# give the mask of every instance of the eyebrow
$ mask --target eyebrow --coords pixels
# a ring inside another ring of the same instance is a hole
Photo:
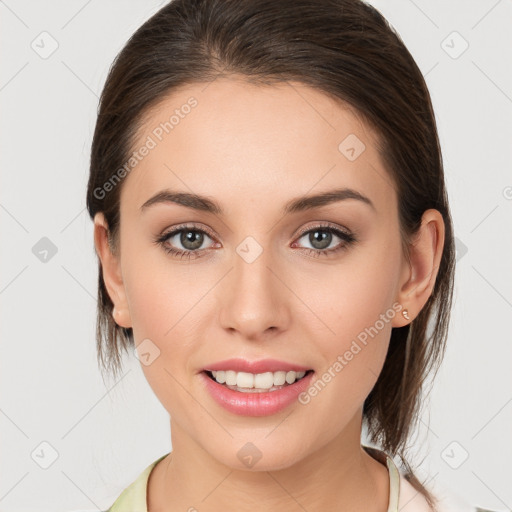
[[[317,208],[341,201],[350,199],[359,201],[367,205],[376,212],[375,206],[370,199],[354,189],[346,188],[340,188],[308,196],[304,196],[292,199],[285,204],[282,210],[283,215],[305,211]],[[197,194],[173,191],[166,189],[159,192],[146,201],[140,208],[141,214],[150,207],[157,204],[164,204],[171,203],[206,212],[222,216],[224,213],[220,205],[214,200]]]

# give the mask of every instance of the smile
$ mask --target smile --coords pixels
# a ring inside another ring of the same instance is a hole
[[[285,371],[267,372],[255,374],[246,372],[237,372],[233,370],[206,371],[207,375],[218,383],[224,385],[231,390],[242,392],[259,393],[279,390],[300,380],[306,375],[307,371]]]
[[[215,378],[212,371],[206,370],[198,373],[207,394],[213,401],[229,412],[241,416],[266,416],[275,414],[291,406],[295,403],[302,406],[298,399],[299,395],[310,387],[315,372],[313,370],[294,372],[296,371],[286,371],[266,372],[258,374],[253,374],[245,372],[236,372],[232,370],[215,371]],[[219,383],[218,379],[230,382],[236,382],[237,384]],[[284,383],[275,385],[276,380]],[[238,381],[242,385],[238,386]]]

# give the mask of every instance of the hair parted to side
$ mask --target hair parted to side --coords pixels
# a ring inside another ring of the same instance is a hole
[[[121,182],[106,194],[104,186],[131,156],[135,136],[145,114],[175,89],[189,84],[214,80],[218,76],[240,75],[253,84],[270,85],[290,81],[302,83],[349,104],[380,135],[379,151],[397,192],[401,235],[404,254],[420,226],[423,212],[431,208],[439,210],[445,222],[445,243],[433,292],[418,316],[407,326],[392,329],[390,344],[383,370],[364,404],[363,416],[371,441],[389,453],[400,457],[411,483],[426,496],[432,507],[436,501],[414,476],[404,456],[409,434],[418,421],[423,385],[427,376],[436,374],[444,354],[451,310],[455,264],[453,229],[445,185],[442,158],[430,95],[421,72],[399,36],[376,9],[358,0],[173,0],[150,18],[133,34],[111,66],[101,97],[91,151],[90,172],[87,193],[87,207],[92,220],[97,212],[103,212],[109,227],[109,238],[114,254],[119,250],[119,222]],[[121,352],[134,347],[132,330],[119,327],[112,318],[113,304],[106,290],[99,257],[97,339],[98,361],[103,371],[117,376],[121,368]]]

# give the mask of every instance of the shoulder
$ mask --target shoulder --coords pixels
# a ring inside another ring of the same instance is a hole
[[[431,492],[436,500],[436,512],[496,512],[489,509],[485,509],[474,506],[457,494],[443,487],[439,487]],[[410,482],[406,478],[404,474],[400,473],[400,484],[399,507],[400,512],[433,512],[423,494],[416,490]]]
[[[406,479],[404,474],[400,472],[399,481],[400,479],[399,488],[399,507],[400,512],[432,512],[425,497],[424,497],[422,493],[415,489],[411,483]],[[438,512],[444,512],[443,510]]]
[[[165,454],[147,466],[145,468],[122,492],[108,510],[101,512],[132,512],[135,510],[138,512],[147,512],[147,487],[149,476],[151,472],[158,462],[159,462],[169,454]]]
[[[362,447],[368,454],[388,467],[390,482],[390,492],[388,512],[497,512],[492,510],[477,507],[470,504],[459,495],[446,488],[440,482],[436,482],[435,488],[426,487],[434,501],[435,511],[431,508],[425,496],[409,481],[408,477],[395,463],[392,456],[379,448],[363,444]]]

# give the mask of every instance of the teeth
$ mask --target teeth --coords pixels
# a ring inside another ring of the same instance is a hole
[[[297,380],[303,378],[306,372],[302,371],[298,372],[292,371],[284,372],[286,371],[268,372],[257,374],[243,372],[237,372],[230,370],[224,371],[220,370],[211,372],[215,380],[221,384],[225,384],[229,386],[247,389],[260,389],[269,390],[276,386],[282,386],[286,384],[292,384]]]

